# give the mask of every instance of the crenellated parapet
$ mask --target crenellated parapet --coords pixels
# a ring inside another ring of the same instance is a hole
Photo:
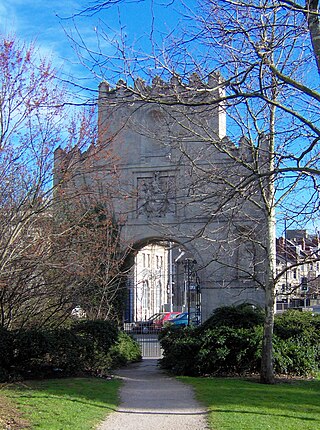
[[[119,102],[119,99],[126,99],[156,102],[172,103],[195,104],[211,103],[215,100],[218,101],[223,99],[224,95],[224,87],[223,80],[220,74],[216,73],[211,73],[208,77],[206,81],[200,78],[198,74],[194,73],[189,76],[188,81],[183,81],[179,75],[173,75],[170,80],[164,81],[160,76],[155,76],[152,80],[151,85],[147,84],[143,79],[137,78],[134,82],[133,86],[129,86],[125,81],[119,80],[114,88],[110,87],[109,83],[105,82],[101,82],[99,89],[99,97],[100,101],[106,101],[109,103],[113,101]]]
[[[75,181],[80,175],[85,173],[89,169],[88,165],[94,157],[97,149],[93,143],[87,150],[83,150],[77,145],[69,149],[63,149],[59,147],[55,150],[54,155],[54,185],[56,189],[56,187],[65,188]]]

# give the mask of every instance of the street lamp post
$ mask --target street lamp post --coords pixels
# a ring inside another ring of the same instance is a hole
[[[174,311],[173,310],[173,269],[172,250],[172,244],[170,241],[169,246],[169,300],[170,312]]]
[[[188,327],[190,325],[191,309],[191,291],[192,281],[196,281],[194,286],[196,290],[196,294],[200,294],[199,289],[199,284],[197,274],[195,269],[195,265],[197,264],[196,260],[188,258],[187,257],[184,261],[185,284],[185,288],[186,292],[188,318],[187,323]],[[197,299],[196,307],[197,306],[198,308],[199,299]],[[197,308],[197,312],[199,311]]]

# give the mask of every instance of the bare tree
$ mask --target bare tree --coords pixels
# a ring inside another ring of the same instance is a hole
[[[54,260],[58,268],[62,267],[67,275],[65,282],[72,286],[73,298],[72,302],[74,308],[79,307],[82,314],[91,319],[111,319],[121,322],[126,298],[126,282],[125,261],[130,247],[122,241],[121,234],[122,224],[121,219],[115,217],[111,199],[106,197],[105,193],[98,193],[94,185],[89,194],[80,189],[77,194],[82,194],[80,198],[64,200],[67,204],[59,217],[59,224],[56,228],[55,242],[56,252]]]
[[[27,45],[12,37],[3,36],[0,41],[0,196],[1,207],[0,212],[0,325],[11,328],[29,325],[57,324],[70,315],[75,294],[71,287],[70,275],[63,271],[63,265],[57,266],[55,262],[56,249],[53,245],[55,240],[54,222],[56,210],[53,194],[54,190],[59,184],[53,182],[53,169],[54,151],[60,146],[69,149],[74,146],[84,149],[95,142],[96,118],[94,112],[86,108],[78,113],[68,107],[70,101],[66,91],[49,61],[41,59],[35,47]],[[70,166],[65,165],[65,169],[60,178],[60,183],[70,176]]]

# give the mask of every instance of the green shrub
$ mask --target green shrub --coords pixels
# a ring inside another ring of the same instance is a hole
[[[110,348],[111,368],[117,368],[126,365],[131,362],[136,362],[141,360],[141,350],[138,343],[131,337],[127,334],[123,332],[119,332],[118,341]]]
[[[247,304],[217,308],[210,318],[198,328],[179,330],[173,327],[163,330],[160,339],[164,354],[161,365],[165,368],[177,374],[192,375],[199,375],[210,374],[214,375],[229,374],[240,374],[257,371],[260,365],[261,357],[261,345],[262,331],[261,324],[264,319],[263,311],[259,308],[255,308]]]
[[[196,358],[201,374],[220,375],[237,375],[255,372],[259,369],[261,361],[261,328],[250,329],[227,327],[217,327],[216,329],[206,330],[201,337],[201,346]]]
[[[1,347],[0,358],[0,382],[4,382],[8,379],[8,375],[9,369],[13,361],[13,348],[12,337],[11,332],[10,332],[4,328],[0,328],[0,343]]]
[[[195,357],[198,353],[200,347],[201,341],[195,328],[188,327],[182,328],[167,327],[160,336],[160,341],[163,352],[163,357],[160,362],[161,367],[179,375],[187,375],[192,376],[199,375],[200,373]]]
[[[3,367],[0,366],[0,383],[8,381],[9,377],[9,373],[7,369]]]
[[[275,372],[280,374],[304,376],[315,375],[319,370],[319,361],[317,358],[319,355],[319,345],[313,345],[307,340],[297,338],[281,339],[274,335],[273,341],[274,351],[274,364]]]
[[[261,352],[263,333],[263,313],[261,309],[257,309],[247,305],[242,305],[237,307],[226,307],[217,309],[212,316],[199,328],[176,329],[172,327],[164,329],[160,337],[163,350],[165,355],[161,361],[163,367],[177,374],[184,375],[229,375],[259,372],[261,363]],[[277,315],[275,319],[273,346],[274,344],[274,360],[275,372],[279,374],[298,375],[303,376],[315,374],[320,369],[320,316],[296,311],[290,311],[281,315]]]
[[[0,333],[0,340],[5,347],[5,352],[1,355],[0,368],[0,376],[2,380],[12,377],[31,377],[66,376],[79,374],[85,372],[102,375],[109,372],[112,362],[110,355],[111,347],[118,341],[118,330],[115,324],[105,321],[82,321],[74,324],[69,328],[60,328],[52,330],[31,329],[8,332],[3,329]]]
[[[70,330],[61,328],[53,330],[21,330],[12,332],[14,349],[14,354],[11,369],[14,373],[26,377],[44,377],[50,375],[72,375],[83,369],[83,353],[84,345],[82,339],[74,334]]]
[[[274,345],[274,357],[275,371],[278,373],[304,376],[314,374],[319,371],[320,365],[320,315],[314,315],[310,312],[303,312],[291,310],[280,315],[276,315],[275,319],[273,345]]]
[[[302,312],[295,310],[291,310],[275,316],[274,332],[278,337],[282,339],[286,339],[298,337],[317,338],[320,342],[320,315],[315,315],[310,312]]]
[[[101,320],[84,320],[76,323],[72,326],[71,331],[76,334],[90,341],[90,344],[97,348],[107,352],[111,347],[118,339],[118,330],[116,324],[113,322]]]
[[[64,328],[60,328],[50,332],[51,343],[50,344],[50,348],[42,359],[42,364],[47,368],[53,369],[54,372],[70,375],[74,375],[84,370],[84,366],[87,347],[88,349],[88,341],[77,335],[71,330]]]
[[[245,303],[238,306],[226,306],[215,309],[213,315],[206,320],[200,327],[200,331],[207,331],[205,330],[223,326],[238,328],[251,328],[263,324],[264,320],[264,312],[261,308],[253,306]]]
[[[52,350],[53,346],[51,337],[49,332],[44,330],[28,329],[21,330],[12,332],[13,339],[14,357],[13,364],[18,369],[23,369],[27,367],[29,371],[39,366],[39,363],[43,361],[45,356]]]
[[[0,368],[7,368],[12,363],[13,359],[13,344],[12,333],[6,329],[4,328],[0,328],[0,343],[1,347],[0,360]]]
[[[112,346],[117,342],[118,336],[118,330],[114,322],[99,320],[83,320],[85,321],[80,321],[73,325],[71,331],[77,335],[81,339],[83,346],[81,353],[82,353],[82,371],[89,372],[93,374],[105,375],[109,373],[112,362],[110,356],[109,352]]]

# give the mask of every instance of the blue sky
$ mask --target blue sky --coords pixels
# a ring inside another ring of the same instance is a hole
[[[55,61],[62,61],[68,55],[68,49],[63,31],[58,19],[57,14],[64,17],[70,15],[77,7],[77,2],[71,0],[61,1],[25,0],[9,0],[11,1],[0,0],[0,21],[2,33],[13,33],[20,39],[28,41],[36,41],[43,54],[55,57]]]
[[[69,0],[48,1],[40,0],[10,0],[10,2],[4,0],[0,0],[0,24],[1,32],[5,34],[14,34],[18,39],[28,42],[35,42],[36,46],[39,50],[41,56],[51,59],[55,67],[62,70],[65,74],[79,77],[84,76],[91,77],[87,70],[81,66],[76,54],[72,48],[66,34],[66,30],[74,26],[72,21],[65,19],[80,11],[80,4],[84,2]],[[95,30],[94,19],[85,18],[81,20],[81,33],[90,45],[92,40],[96,37]]]
[[[92,82],[92,74],[82,64],[67,37],[66,32],[73,35],[78,31],[89,48],[96,50],[99,42],[104,54],[112,54],[112,48],[106,39],[98,36],[102,29],[105,35],[116,40],[120,35],[119,27],[122,27],[127,41],[148,50],[149,38],[154,16],[155,27],[154,32],[160,41],[161,34],[165,35],[173,29],[179,27],[180,21],[179,10],[182,6],[182,2],[167,0],[157,2],[152,0],[122,4],[118,8],[114,7],[92,16],[82,16],[78,15],[89,2],[70,0],[58,0],[54,1],[38,0],[0,0],[0,28],[2,34],[13,33],[20,39],[28,42],[35,41],[41,55],[52,59],[54,65],[63,70],[65,74],[77,77],[77,79],[88,79],[91,87],[98,86],[99,76]],[[188,0],[187,4],[193,5],[194,0]]]

